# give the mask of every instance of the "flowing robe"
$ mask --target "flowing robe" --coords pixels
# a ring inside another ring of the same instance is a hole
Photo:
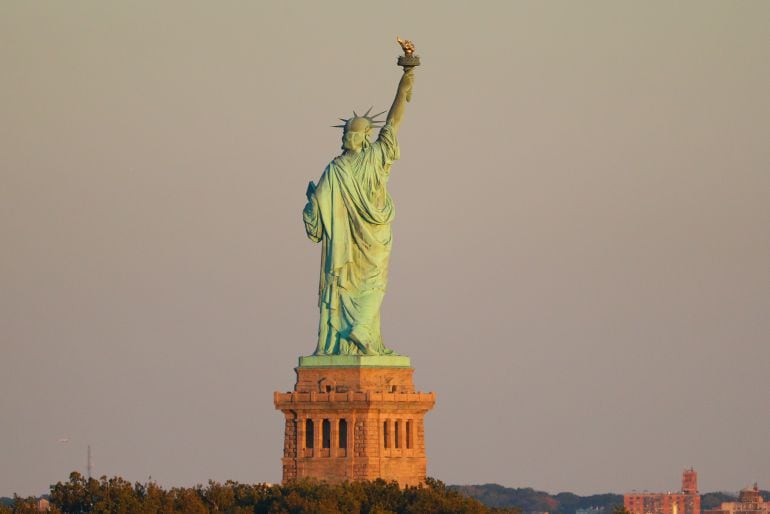
[[[387,122],[374,143],[366,143],[358,154],[344,154],[335,158],[325,169],[314,192],[310,194],[303,215],[307,236],[315,242],[322,242],[322,252],[319,289],[320,322],[316,355],[353,354],[393,354],[383,344],[380,327],[380,309],[387,283],[388,265],[392,240],[391,225],[394,215],[394,207],[386,187],[392,161],[399,159],[399,147],[391,126]]]

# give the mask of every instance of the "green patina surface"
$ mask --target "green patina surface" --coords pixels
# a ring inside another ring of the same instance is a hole
[[[412,367],[409,356],[390,354],[392,355],[315,355],[299,357],[299,367],[408,367]]]
[[[407,102],[411,96],[414,73],[413,65],[404,65],[404,73],[400,80],[395,98],[384,125],[375,141],[369,139],[376,122],[376,116],[356,115],[343,121],[342,153],[327,166],[317,185],[311,181],[306,192],[307,202],[303,212],[303,219],[308,237],[313,241],[322,243],[319,291],[320,320],[317,346],[313,356],[300,357],[300,366],[410,366],[409,358],[396,354],[384,345],[380,325],[380,311],[388,280],[388,267],[392,241],[391,225],[394,215],[393,202],[386,188],[392,165],[400,156],[397,134]]]

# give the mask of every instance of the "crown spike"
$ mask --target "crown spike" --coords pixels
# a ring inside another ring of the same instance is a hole
[[[373,107],[374,106],[370,106],[370,107],[363,116],[364,117],[368,117],[368,116],[371,111]]]
[[[386,110],[372,116],[371,118],[372,120],[378,117],[387,112],[387,110]]]

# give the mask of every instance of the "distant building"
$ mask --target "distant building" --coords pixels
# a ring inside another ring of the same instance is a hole
[[[603,507],[593,506],[586,508],[576,509],[575,514],[604,514],[605,512],[605,508]]]
[[[736,502],[724,502],[719,509],[707,510],[703,514],[770,514],[770,502],[766,502],[760,493],[756,482],[752,488],[746,488],[740,491],[738,501]]]
[[[701,514],[700,497],[697,487],[697,473],[691,468],[682,473],[682,491],[661,493],[637,492],[625,493],[624,498],[624,507],[632,514]]]
[[[36,505],[36,509],[40,512],[45,512],[50,511],[50,504],[48,500],[43,498],[41,498],[37,500]]]

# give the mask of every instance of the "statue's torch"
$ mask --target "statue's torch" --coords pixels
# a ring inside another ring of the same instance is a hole
[[[397,65],[404,67],[404,71],[408,71],[408,69],[420,65],[420,57],[414,53],[415,48],[413,43],[408,40],[404,40],[397,36],[397,41],[404,51],[404,55],[398,57]]]

